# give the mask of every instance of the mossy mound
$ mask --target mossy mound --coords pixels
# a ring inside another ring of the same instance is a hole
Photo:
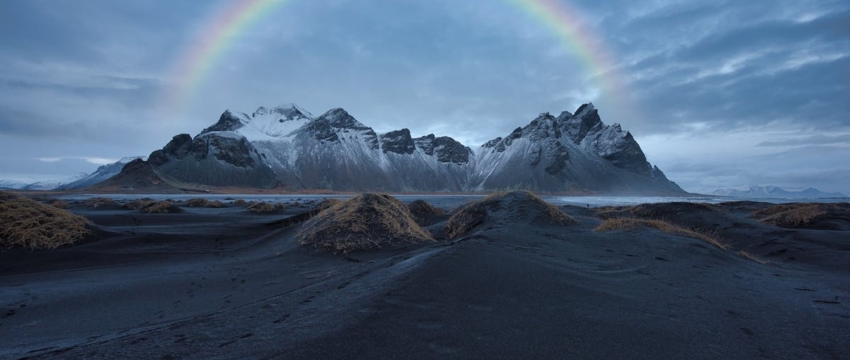
[[[763,223],[786,228],[803,228],[812,229],[843,230],[850,229],[850,204],[842,203],[829,204],[827,203],[792,203],[775,205],[753,212],[751,217]]]
[[[262,214],[272,213],[278,211],[276,210],[280,210],[274,205],[270,203],[264,202],[252,202],[248,204],[247,210],[253,213]]]
[[[577,221],[559,209],[527,191],[514,191],[493,194],[485,198],[462,206],[454,212],[447,222],[444,230],[447,237],[451,239],[459,237],[474,229],[488,220],[493,220],[506,223],[514,223],[558,225],[565,225],[572,224]]]
[[[157,201],[150,204],[142,208],[142,212],[149,213],[154,213],[158,214],[165,213],[180,213],[184,212],[184,210],[174,205],[169,201]]]
[[[113,200],[109,198],[99,197],[91,198],[83,201],[83,205],[90,208],[95,209],[110,209],[121,208],[120,204]]]
[[[222,208],[226,205],[220,201],[216,200],[212,201],[202,198],[194,198],[186,201],[184,206],[191,207],[217,208]]]
[[[9,192],[0,192],[0,247],[8,248],[19,247],[34,249],[54,249],[64,245],[72,244],[85,238],[89,233],[88,226],[90,222],[84,218],[53,206],[44,204]]]
[[[434,241],[431,235],[425,231],[415,222],[409,209],[400,201],[388,195],[366,193],[328,207],[303,224],[297,237],[302,245],[336,253],[343,253],[429,242]]]
[[[407,205],[407,206],[417,223],[424,225],[429,225],[435,222],[436,219],[447,214],[445,211],[435,207],[423,200],[417,200]]]
[[[155,200],[148,198],[144,198],[140,199],[137,199],[130,202],[124,205],[125,208],[133,210],[140,210],[156,202]]]

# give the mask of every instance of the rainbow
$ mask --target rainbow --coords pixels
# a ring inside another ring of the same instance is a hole
[[[275,8],[294,2],[296,0],[236,0],[227,2],[213,14],[196,36],[192,46],[179,57],[172,71],[172,78],[177,80],[169,88],[162,103],[167,111],[176,111],[179,117],[187,106],[191,103],[193,96],[215,66],[216,62],[239,36]],[[546,27],[570,50],[605,93],[618,105],[630,108],[631,104],[609,52],[602,46],[602,42],[590,27],[584,25],[578,11],[568,6],[564,1],[554,0],[502,0],[521,9]]]

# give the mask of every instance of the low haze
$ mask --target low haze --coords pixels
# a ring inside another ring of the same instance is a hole
[[[127,156],[147,155],[181,132],[194,135],[215,122],[226,108],[244,111],[293,102],[317,115],[339,106],[380,133],[407,127],[415,137],[431,133],[451,136],[473,148],[526,124],[542,112],[574,111],[581,103],[594,102],[604,122],[620,124],[634,135],[650,160],[686,190],[697,192],[748,185],[776,185],[791,188],[810,187],[849,194],[850,161],[850,5],[845,1],[648,1],[543,1],[567,12],[560,17],[547,17],[515,0],[386,0],[270,1],[260,14],[229,29],[217,44],[210,44],[234,3],[218,1],[8,0],[0,6],[0,180],[33,181],[67,178]],[[198,48],[212,48],[216,52],[196,53]]]

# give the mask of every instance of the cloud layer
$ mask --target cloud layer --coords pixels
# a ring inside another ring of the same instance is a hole
[[[453,136],[473,147],[525,124],[541,112],[572,111],[583,102],[594,101],[606,123],[618,122],[633,132],[651,160],[689,191],[709,191],[716,187],[748,185],[815,186],[824,190],[850,193],[843,180],[850,171],[850,101],[850,5],[843,1],[671,1],[568,1],[613,56],[615,80],[627,89],[626,99],[615,98],[577,58],[576,52],[540,22],[507,2],[487,1],[340,0],[316,2],[298,1],[275,9],[234,38],[221,56],[201,65],[210,67],[184,111],[163,111],[164,96],[180,77],[173,69],[222,2],[148,2],[13,0],[0,3],[0,150],[1,177],[60,177],[93,169],[94,164],[79,159],[109,159],[149,153],[180,132],[196,133],[216,120],[225,108],[248,110],[293,101],[315,113],[341,106],[380,132],[409,127],[415,136],[432,132]],[[38,159],[63,159],[46,164]]]

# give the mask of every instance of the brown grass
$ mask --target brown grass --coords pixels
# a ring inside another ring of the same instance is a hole
[[[0,192],[0,246],[7,248],[20,247],[34,249],[54,249],[64,245],[72,244],[84,238],[90,233],[87,227],[90,223],[87,219],[50,205],[46,205],[18,195],[7,192]]]
[[[238,199],[234,201],[233,200],[233,205],[242,206],[246,205],[248,203],[243,199]]]
[[[146,213],[175,213],[180,212],[180,209],[168,201],[157,201],[159,202],[154,202],[143,208],[142,211]]]
[[[342,201],[338,199],[334,198],[329,198],[323,200],[314,206],[311,211],[317,213],[341,203],[342,203]]]
[[[279,210],[283,210],[287,208],[286,204],[278,202],[274,204],[275,209]]]
[[[702,240],[721,249],[727,249],[728,245],[715,233],[694,229],[687,229],[670,223],[665,221],[654,219],[643,219],[631,217],[615,217],[606,219],[598,226],[593,230],[600,232],[631,229],[639,227],[647,227],[656,229],[666,233],[677,235],[685,236]]]
[[[133,210],[139,210],[144,208],[156,202],[152,199],[147,198],[143,198],[141,199],[137,199],[124,205],[125,208]]]
[[[55,207],[59,209],[68,209],[69,205],[65,202],[61,200],[55,199],[54,200],[50,200],[47,204],[51,206]]]
[[[380,248],[386,246],[427,242],[433,241],[431,235],[425,231],[414,221],[408,208],[400,201],[390,196],[367,193],[355,197],[344,202],[338,200],[321,202],[331,205],[303,224],[297,237],[302,245],[336,253],[343,253]]]
[[[738,252],[738,254],[753,261],[766,265],[769,265],[769,261],[768,261],[748,252],[743,250]]]
[[[220,201],[216,200],[212,201],[202,198],[194,198],[186,201],[184,206],[191,207],[217,208],[222,208],[226,205]]]
[[[120,205],[112,199],[101,197],[94,198],[88,199],[83,202],[84,205],[91,208],[108,207],[117,207]]]
[[[751,213],[751,217],[756,219],[763,223],[789,228],[805,227],[810,225],[816,220],[822,217],[828,213],[832,205],[828,204],[816,204],[795,203],[776,205]]]
[[[445,232],[448,238],[452,239],[462,236],[483,223],[491,214],[505,211],[506,216],[512,219],[557,225],[567,225],[577,223],[575,219],[564,213],[559,209],[527,191],[516,191],[512,192],[500,192],[492,194],[480,200],[475,201],[460,207],[448,220],[445,227]],[[518,212],[518,207],[527,207],[531,207]]]
[[[255,213],[262,214],[275,212],[278,209],[273,205],[266,202],[251,202],[247,208],[248,211]]]

